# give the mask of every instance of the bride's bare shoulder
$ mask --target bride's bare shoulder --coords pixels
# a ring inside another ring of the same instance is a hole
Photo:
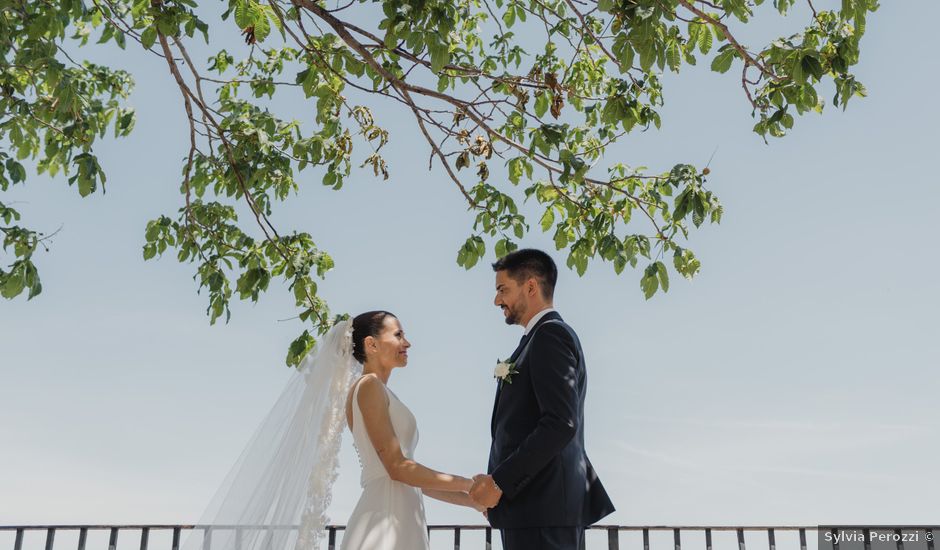
[[[363,375],[357,383],[358,388],[358,401],[360,406],[372,403],[384,403],[387,399],[387,395],[385,391],[384,384],[376,374],[370,373]]]
[[[347,425],[351,431],[353,427],[353,417],[352,412],[353,396],[356,395],[360,410],[367,408],[370,404],[379,402],[379,399],[384,400],[388,398],[385,394],[382,381],[378,376],[372,373],[369,373],[362,376],[354,382],[348,393],[346,403],[346,407]]]

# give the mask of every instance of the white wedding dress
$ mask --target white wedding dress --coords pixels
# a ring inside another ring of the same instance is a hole
[[[391,479],[373,446],[366,431],[358,401],[359,385],[357,381],[352,397],[352,427],[353,441],[362,466],[361,479],[362,493],[357,505],[347,523],[341,546],[342,550],[429,550],[429,543],[422,493],[419,489]],[[415,416],[395,395],[392,391],[384,386],[389,399],[389,416],[405,457],[412,459],[419,439]]]

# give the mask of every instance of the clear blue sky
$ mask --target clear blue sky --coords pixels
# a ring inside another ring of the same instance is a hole
[[[690,244],[704,265],[692,284],[675,277],[670,293],[643,301],[635,271],[616,278],[609,265],[594,264],[583,278],[563,269],[555,305],[581,336],[589,363],[586,446],[619,511],[605,521],[624,524],[914,523],[936,521],[940,480],[936,474],[938,435],[940,261],[935,251],[940,205],[935,166],[940,111],[933,95],[940,85],[931,55],[940,5],[930,0],[885,3],[871,18],[857,72],[871,97],[798,120],[792,135],[766,146],[750,129],[752,122],[737,77],[716,75],[701,67],[667,76],[663,131],[631,135],[608,158],[661,169],[686,161],[704,165],[715,150],[710,183],[726,205],[724,223],[696,232]],[[300,330],[289,295],[277,284],[259,304],[235,303],[231,324],[209,327],[188,265],[141,260],[144,221],[179,208],[179,174],[187,137],[179,96],[160,58],[135,55],[109,61],[130,68],[139,82],[132,101],[140,117],[132,137],[97,148],[109,176],[107,194],[82,199],[62,181],[37,178],[9,193],[30,225],[49,232],[63,226],[49,253],[38,256],[45,291],[30,303],[20,299],[0,305],[0,523],[194,522],[253,429],[270,407],[289,374],[282,361],[287,345]],[[485,468],[495,360],[510,353],[522,329],[505,326],[492,300],[493,275],[485,266],[466,273],[453,260],[473,220],[440,170],[426,171],[428,153],[409,118],[387,111],[385,123],[392,131],[391,179],[383,184],[361,170],[340,193],[323,188],[311,175],[292,204],[277,209],[279,227],[306,230],[337,260],[321,291],[338,312],[385,308],[398,313],[414,346],[408,368],[393,375],[390,385],[418,416],[421,437],[417,459],[435,468],[471,475]],[[358,497],[358,467],[347,436],[332,517],[343,523]],[[430,522],[478,523],[476,514],[429,503]],[[761,19],[763,32],[792,27],[769,13]],[[549,238],[536,231],[523,244],[554,250]],[[286,106],[298,118],[310,117],[312,107],[299,102]]]

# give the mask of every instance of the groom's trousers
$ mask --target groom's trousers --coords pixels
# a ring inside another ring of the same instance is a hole
[[[501,537],[504,550],[584,550],[584,527],[541,527],[539,528],[521,528],[501,529]]]

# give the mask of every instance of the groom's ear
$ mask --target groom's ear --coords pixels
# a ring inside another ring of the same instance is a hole
[[[535,277],[531,277],[525,280],[525,291],[527,295],[532,296],[537,295],[541,292],[539,286],[537,279]]]

